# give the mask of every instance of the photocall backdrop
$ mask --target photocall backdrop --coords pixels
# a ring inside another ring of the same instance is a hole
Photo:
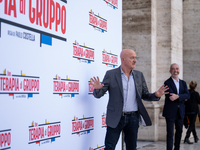
[[[91,77],[99,75],[101,82],[106,71],[118,67],[120,64],[119,56],[122,46],[122,0],[0,0],[0,150],[10,149],[17,150],[64,150],[68,149],[79,150],[103,150],[106,130],[106,107],[108,99],[108,92],[100,99],[95,99],[92,94],[93,88],[89,81]],[[116,149],[121,150],[121,138]]]

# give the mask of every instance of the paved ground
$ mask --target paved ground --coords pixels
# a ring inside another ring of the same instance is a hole
[[[148,142],[138,141],[138,145],[137,143],[138,147],[137,150],[166,150],[166,142],[162,141],[154,142]],[[183,141],[181,141],[180,150],[200,150],[200,140],[198,143],[190,144],[184,144]],[[200,127],[199,129],[198,127],[197,132],[198,137],[200,137]],[[192,142],[195,140],[192,138],[190,138],[190,141]]]

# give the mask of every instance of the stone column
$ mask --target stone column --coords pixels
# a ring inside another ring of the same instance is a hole
[[[183,67],[183,63],[182,42],[183,37],[182,32],[182,1],[178,0],[157,0],[157,87],[158,87],[163,84],[164,81],[170,76],[169,72],[169,68],[171,63],[175,63],[179,64],[180,70],[180,76],[178,77],[182,78]]]
[[[164,83],[164,81],[170,77],[170,73],[169,72],[170,66],[172,63],[176,63],[179,65],[180,69],[180,74],[179,76],[182,80],[183,74],[183,52],[182,48],[183,48],[182,42],[183,38],[182,27],[182,1],[178,0],[157,0],[157,88]],[[166,126],[165,119],[166,118],[162,117],[162,113],[164,102],[164,95],[159,102],[159,103],[161,107],[161,113],[159,117],[159,126],[158,130],[159,134],[159,140],[166,140]]]
[[[200,14],[199,16],[200,10],[200,1],[192,0],[184,0],[183,5],[183,69],[184,67],[183,76],[184,80],[186,81],[189,86],[190,81],[194,80],[195,81],[197,82],[197,90],[200,94],[200,76],[199,78],[200,72]],[[197,117],[197,125],[200,126],[199,120]]]

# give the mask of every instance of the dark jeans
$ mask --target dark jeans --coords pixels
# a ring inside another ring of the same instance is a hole
[[[190,125],[189,123],[189,127],[186,133],[186,138],[189,138],[190,137],[190,133],[192,132],[195,139],[197,136],[197,135],[195,127],[195,123],[197,115],[197,113],[195,114],[191,114],[187,115],[189,119]]]
[[[183,126],[183,118],[180,117],[179,112],[179,110],[176,116],[176,118],[166,118],[167,132],[167,150],[172,150],[173,146],[173,142],[174,130],[174,124],[175,126],[175,135],[174,150],[179,150],[180,148],[180,144],[183,128],[182,130]]]
[[[139,114],[137,113],[134,114],[122,116],[118,125],[116,128],[107,127],[107,131],[105,141],[105,150],[114,150],[117,143],[118,142],[121,131],[123,131],[125,136],[126,150],[136,150],[137,144],[137,136],[139,125]]]

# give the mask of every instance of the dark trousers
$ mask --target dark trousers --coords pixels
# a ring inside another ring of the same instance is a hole
[[[189,114],[188,116],[187,114],[190,123],[189,126],[189,127],[186,133],[186,138],[189,138],[190,137],[190,133],[192,132],[195,139],[197,136],[197,135],[195,127],[195,123],[197,115],[198,114]]]
[[[107,127],[107,129],[105,141],[105,150],[114,150],[119,139],[121,131],[123,131],[125,136],[126,150],[136,150],[137,144],[137,136],[139,125],[139,114],[137,113],[134,114],[122,116],[118,125],[116,128]]]
[[[179,150],[180,148],[180,144],[183,128],[182,130],[183,126],[183,118],[180,117],[179,111],[178,110],[176,117],[174,118],[166,118],[167,132],[167,150],[172,150],[173,148],[173,144],[174,128],[174,124],[175,126],[175,135],[174,150]]]

